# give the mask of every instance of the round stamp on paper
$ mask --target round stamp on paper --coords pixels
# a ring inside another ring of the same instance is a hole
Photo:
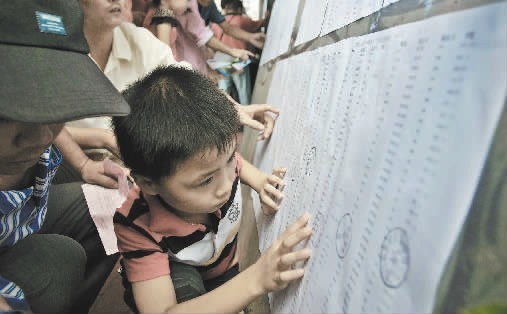
[[[390,230],[385,236],[381,247],[380,256],[380,273],[382,280],[387,287],[392,288],[398,288],[406,280],[410,264],[410,251],[407,232],[402,228],[397,227]]]
[[[338,229],[337,227],[336,237],[337,253],[339,257],[343,259],[347,254],[350,247],[351,242],[352,238],[352,217],[350,213],[346,213],[342,217],[338,223]]]

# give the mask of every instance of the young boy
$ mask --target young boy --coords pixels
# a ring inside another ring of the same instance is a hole
[[[312,229],[306,225],[309,218],[305,215],[287,229],[260,258],[256,263],[238,275],[237,235],[241,220],[241,196],[239,182],[246,183],[259,193],[264,212],[268,214],[276,212],[283,195],[274,185],[283,185],[283,180],[276,175],[265,174],[246,161],[236,152],[236,135],[239,125],[237,113],[232,103],[208,79],[194,71],[177,67],[160,67],[141,80],[130,86],[123,94],[131,108],[131,114],[124,118],[113,118],[114,129],[122,157],[136,182],[124,204],[117,211],[114,218],[115,228],[127,278],[127,287],[131,286],[135,305],[128,300],[129,288],[126,294],[126,301],[133,308],[145,313],[180,312],[229,313],[239,311],[261,294],[285,288],[289,282],[303,276],[303,269],[291,268],[296,262],[306,260],[310,255],[309,249],[292,250],[298,243],[309,238]]]

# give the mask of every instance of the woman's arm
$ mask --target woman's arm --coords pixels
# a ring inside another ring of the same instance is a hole
[[[105,174],[103,162],[96,161],[89,159],[78,144],[73,138],[67,129],[64,127],[56,138],[54,142],[60,150],[65,158],[75,170],[79,172],[83,180],[88,183],[97,184],[109,188],[117,188],[118,186],[117,181]]]
[[[263,48],[265,39],[265,34],[261,32],[250,32],[246,31],[239,27],[235,25],[233,25],[226,21],[219,24],[223,32],[233,37],[244,41],[249,43],[258,48]],[[259,27],[262,23],[258,23]]]
[[[156,34],[157,38],[169,46],[170,46],[170,39],[171,41],[170,35],[172,27],[173,26],[169,23],[160,23],[162,24],[158,24],[155,26]]]
[[[229,46],[220,41],[219,39],[214,36],[212,36],[208,41],[206,44],[209,48],[211,48],[216,51],[220,51],[224,53],[239,59],[246,60],[251,56],[253,57],[255,55],[251,52],[246,50],[234,48],[232,48]]]

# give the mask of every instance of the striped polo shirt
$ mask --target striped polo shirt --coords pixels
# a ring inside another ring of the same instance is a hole
[[[20,190],[0,191],[0,254],[7,250],[19,241],[31,234],[38,232],[43,224],[47,209],[47,204],[50,184],[58,167],[62,160],[62,156],[56,146],[52,145],[46,149],[40,157],[36,165],[34,185]],[[10,305],[14,308],[25,308],[26,304],[24,300],[24,295],[21,289],[14,283],[0,276],[0,295],[5,298]]]
[[[233,184],[231,195],[226,204],[210,215],[211,225],[189,223],[171,212],[170,206],[157,196],[143,195],[139,187],[134,185],[122,207],[117,210],[114,217],[114,226],[118,241],[118,248],[124,258],[124,265],[129,281],[134,282],[147,280],[170,274],[169,259],[195,266],[204,279],[211,279],[219,276],[232,266],[236,251],[237,235],[241,221],[242,207],[239,174],[242,161],[240,155],[236,152],[236,177]]]

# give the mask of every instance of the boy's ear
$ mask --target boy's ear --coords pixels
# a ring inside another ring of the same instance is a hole
[[[151,179],[147,177],[138,174],[132,173],[132,176],[137,184],[145,194],[152,195],[158,195],[157,187],[158,185]]]

